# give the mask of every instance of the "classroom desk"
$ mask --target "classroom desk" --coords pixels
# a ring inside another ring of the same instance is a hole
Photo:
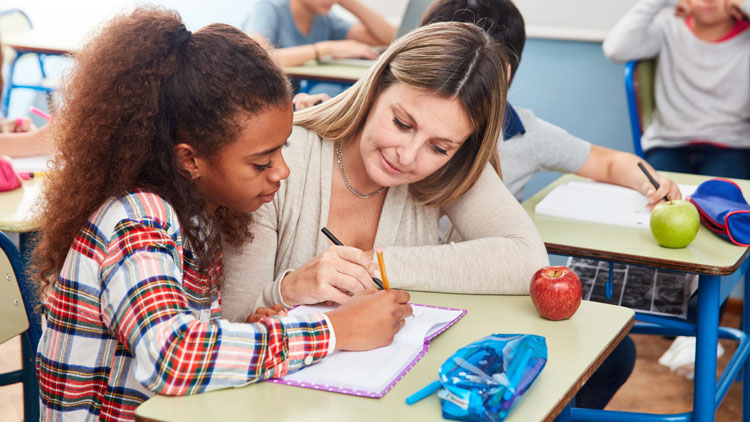
[[[3,102],[3,113],[7,113],[10,102],[10,95],[13,89],[29,89],[44,92],[51,92],[55,88],[48,84],[38,85],[15,82],[15,71],[18,60],[26,54],[38,54],[42,79],[46,78],[43,62],[43,55],[63,55],[72,53],[82,45],[85,35],[81,28],[70,27],[63,29],[34,29],[26,31],[10,33],[3,36],[2,43],[8,45],[16,51],[16,56],[10,64],[5,95]]]
[[[452,327],[434,339],[427,354],[381,399],[365,398],[270,383],[262,383],[183,397],[154,396],[136,409],[136,421],[144,421],[272,420],[295,421],[361,421],[442,420],[439,399],[434,395],[411,406],[405,405],[405,398],[430,382],[436,380],[439,367],[457,349],[492,333],[527,333],[545,336],[548,348],[548,363],[522,400],[506,420],[510,422],[551,421],[560,412],[583,384],[627,333],[635,320],[633,311],[622,307],[584,301],[578,311],[570,320],[555,322],[544,320],[536,312],[528,296],[462,295],[412,292],[412,302],[467,309],[468,313]]]
[[[283,69],[286,74],[292,77],[303,79],[311,79],[334,82],[352,84],[366,74],[369,68],[364,66],[324,63],[319,63],[311,61],[301,65],[284,67]]]
[[[536,204],[557,186],[581,178],[566,174],[530,198],[522,204],[538,228],[550,253],[676,270],[699,274],[697,324],[690,324],[682,320],[663,318],[637,313],[637,319],[648,324],[637,324],[633,332],[658,333],[662,329],[654,324],[668,327],[671,333],[682,335],[695,335],[697,339],[694,391],[694,412],[685,414],[674,415],[673,420],[713,421],[715,411],[738,372],[743,368],[743,409],[750,409],[750,365],[746,360],[750,347],[746,335],[750,326],[750,306],[743,307],[743,324],[745,332],[725,328],[719,329],[719,306],[723,299],[720,294],[721,276],[732,274],[747,267],[748,248],[736,246],[716,236],[706,228],[701,226],[696,238],[688,247],[681,249],[660,248],[648,230],[638,229],[538,215],[534,212]],[[740,341],[738,348],[720,379],[716,382],[716,346],[719,336]],[[697,185],[711,177],[663,172],[678,183]],[[632,413],[620,412],[609,412],[610,420],[661,420],[639,413],[636,419]],[[750,180],[735,180],[746,194],[750,192]],[[573,415],[575,420],[596,420],[585,415],[579,419],[574,408]],[[745,298],[750,297],[750,283],[745,282]],[[743,412],[743,421],[750,421],[750,410]],[[726,293],[732,289],[728,286]]]
[[[41,176],[23,182],[23,187],[12,191],[0,192],[0,231],[8,232],[25,233],[31,232],[37,228],[35,220],[34,204],[41,193],[42,186],[45,178]]]
[[[84,38],[84,34],[75,28],[59,29],[34,29],[26,31],[6,34],[0,41],[9,46],[18,52],[27,52],[54,55],[61,55],[70,53],[79,48]]]

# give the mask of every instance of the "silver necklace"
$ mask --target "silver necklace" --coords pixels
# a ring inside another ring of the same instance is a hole
[[[337,141],[335,146],[337,158],[338,165],[344,182],[347,188],[356,196],[362,199],[366,199],[375,196],[384,191],[386,187],[384,185],[375,191],[367,194],[364,194],[356,190],[349,182],[346,176],[344,171],[343,160],[342,145],[341,141]]]

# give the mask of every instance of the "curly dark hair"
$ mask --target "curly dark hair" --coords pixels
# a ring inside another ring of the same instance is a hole
[[[520,62],[526,39],[524,20],[520,12],[511,0],[438,0],[429,7],[422,18],[421,25],[439,22],[458,22],[473,23],[481,27],[496,41],[508,49],[509,60],[511,67],[511,82],[515,74]]]
[[[75,53],[75,67],[61,92],[61,107],[53,125],[57,151],[41,203],[41,235],[35,250],[35,273],[42,296],[53,286],[74,238],[90,216],[109,198],[137,189],[144,189],[159,195],[171,204],[177,214],[186,240],[194,249],[201,267],[206,273],[219,256],[222,242],[236,245],[250,239],[250,214],[220,208],[210,215],[186,170],[179,165],[173,146],[187,142],[208,160],[235,139],[240,130],[239,115],[255,114],[290,101],[290,83],[260,45],[236,28],[221,24],[208,25],[192,34],[186,30],[177,12],[154,8],[139,8],[129,14],[115,17],[82,49]]]

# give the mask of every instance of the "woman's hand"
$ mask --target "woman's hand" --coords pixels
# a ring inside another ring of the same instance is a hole
[[[651,209],[659,203],[663,201],[665,196],[672,200],[681,199],[682,197],[679,187],[676,183],[669,178],[652,171],[652,175],[660,186],[658,190],[654,189],[654,187],[648,180],[644,181],[643,185],[640,191],[648,197],[648,208]]]
[[[285,302],[290,305],[318,303],[328,301],[343,303],[349,300],[350,296],[373,286],[372,276],[378,267],[365,252],[357,248],[344,246],[332,246],[301,267],[287,275],[283,280],[281,286],[281,294]]]
[[[321,103],[331,98],[328,94],[323,93],[311,95],[304,93],[299,93],[293,97],[292,101],[294,106],[294,111],[300,111],[312,107]]]
[[[317,43],[321,56],[331,56],[335,58],[354,58],[375,59],[379,56],[378,52],[369,45],[359,41],[351,40],[344,40],[324,41]]]
[[[266,317],[275,316],[283,317],[287,316],[287,312],[283,305],[279,304],[275,304],[270,308],[261,307],[247,317],[246,323],[255,323]]]
[[[395,335],[405,323],[405,319],[412,314],[412,308],[408,303],[410,296],[408,292],[397,290],[378,290],[371,288],[353,296],[345,303],[335,310],[326,313],[333,326],[336,338],[336,350],[368,350],[385,346],[391,343]]]

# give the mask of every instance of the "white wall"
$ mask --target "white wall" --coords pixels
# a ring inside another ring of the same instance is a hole
[[[532,38],[544,38],[601,41],[608,30],[637,0],[515,0],[526,21],[528,36]],[[69,25],[92,26],[110,16],[117,11],[136,3],[134,0],[0,0],[0,9],[19,8],[27,12],[36,26],[45,27],[63,27]],[[230,23],[239,22],[246,12],[248,1],[236,0],[214,0],[210,2],[199,0],[156,0],[149,3],[163,4],[179,10],[188,24],[193,27],[215,21]],[[398,24],[405,8],[407,0],[362,0],[393,23]]]

